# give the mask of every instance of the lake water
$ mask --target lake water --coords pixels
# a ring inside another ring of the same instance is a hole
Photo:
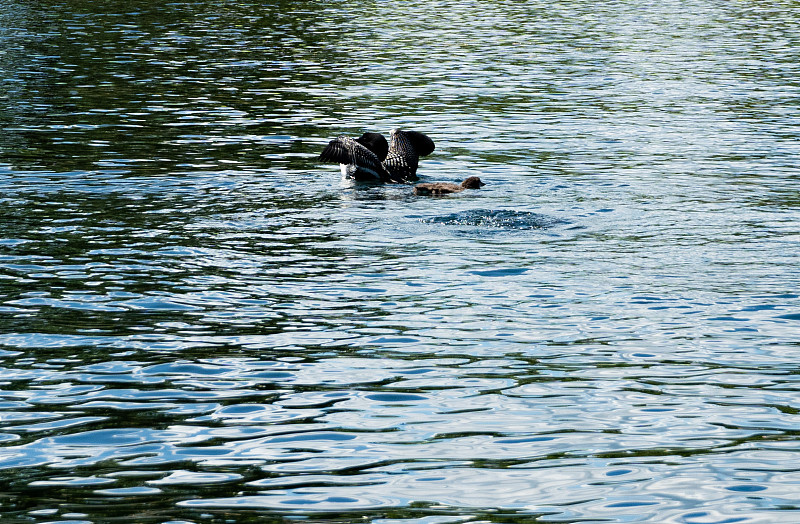
[[[428,1],[339,2],[4,0],[0,15],[0,521],[4,523],[204,523],[301,521],[436,524],[455,522],[756,523],[800,521],[800,1],[719,0],[594,2]],[[424,181],[455,181],[478,174],[488,185],[444,198],[415,197],[409,185],[363,186],[341,181],[338,166],[320,164],[316,157],[331,138],[399,127],[426,132],[438,146],[418,171]]]

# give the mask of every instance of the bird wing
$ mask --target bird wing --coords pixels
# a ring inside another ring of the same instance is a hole
[[[433,152],[435,148],[435,145],[432,139],[426,135],[422,133],[414,131],[404,131],[404,133],[415,149],[418,155],[421,157],[427,156]]]
[[[352,138],[344,136],[340,136],[330,142],[322,152],[319,157],[320,161],[327,162],[358,166],[372,169],[379,172],[382,171],[381,163],[376,154],[371,151],[366,147]]]
[[[378,180],[384,182],[390,180],[390,176],[377,155],[363,144],[350,137],[340,136],[329,143],[320,155],[319,161],[337,163],[347,166],[346,176],[357,180],[372,181]]]
[[[416,173],[420,156],[426,156],[434,150],[435,146],[432,140],[424,134],[413,131],[402,131],[398,129],[392,131],[389,152],[385,160],[384,165],[394,181],[417,180]]]

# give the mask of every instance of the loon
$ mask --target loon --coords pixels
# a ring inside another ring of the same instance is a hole
[[[357,139],[341,136],[331,141],[319,157],[320,161],[340,163],[343,177],[363,181],[390,183],[401,183],[418,179],[416,172],[420,156],[428,156],[435,148],[435,144],[429,137],[419,132],[396,129],[391,132],[390,143],[379,133],[365,133]]]
[[[414,187],[414,194],[419,195],[440,195],[459,192],[465,189],[478,189],[486,184],[481,181],[479,177],[473,176],[467,178],[459,185],[451,183],[445,183],[441,182],[433,183],[427,183],[419,184]]]

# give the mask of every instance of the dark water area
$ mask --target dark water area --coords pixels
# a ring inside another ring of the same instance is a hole
[[[89,523],[368,522],[378,524],[440,524],[454,522],[759,523],[800,522],[800,9],[798,1],[530,2],[336,2],[4,0],[0,16],[0,523]],[[356,186],[316,158],[329,139],[398,127],[423,131],[437,143],[420,167],[422,181],[455,181],[477,174],[487,186],[441,198],[414,196],[410,185]]]

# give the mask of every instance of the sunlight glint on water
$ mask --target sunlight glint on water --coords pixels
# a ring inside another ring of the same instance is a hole
[[[797,3],[710,2],[363,2],[109,3],[68,0],[32,4],[9,0],[0,16],[0,522],[254,522],[287,515],[312,521],[430,523],[468,521],[758,523],[799,521],[797,500],[799,283],[800,36]],[[437,147],[420,165],[422,180],[451,182],[478,175],[487,186],[442,198],[414,197],[410,185],[360,186],[340,180],[338,166],[318,163],[318,153],[334,137],[399,127],[426,132]]]

